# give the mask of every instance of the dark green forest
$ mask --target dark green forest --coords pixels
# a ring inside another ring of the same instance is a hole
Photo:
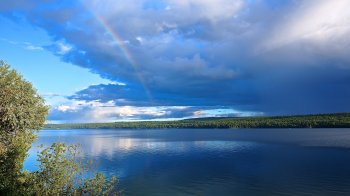
[[[307,115],[285,116],[243,117],[219,118],[185,119],[187,120],[169,121],[142,121],[124,122],[102,123],[93,123],[71,124],[49,124],[45,125],[45,129],[101,129],[124,128],[134,129],[163,128],[350,128],[350,113],[337,113],[335,114],[325,114]]]

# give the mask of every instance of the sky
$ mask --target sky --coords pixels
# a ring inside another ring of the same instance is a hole
[[[169,0],[76,0],[13,0],[0,2],[0,58],[17,70],[37,88],[39,94],[43,96],[50,107],[48,123],[106,122],[138,120],[165,120],[207,117],[223,117],[308,114],[346,112],[350,112],[350,11],[350,1],[346,0]]]

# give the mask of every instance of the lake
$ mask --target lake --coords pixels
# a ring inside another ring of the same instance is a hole
[[[116,175],[119,180],[118,184],[119,190],[123,190],[123,195],[215,195],[219,196],[230,195],[350,195],[350,129],[235,129],[231,130],[213,129],[168,129],[134,130],[119,129],[113,130],[95,129],[97,130],[45,130],[40,133],[38,139],[30,151],[30,155],[25,163],[25,168],[29,170],[36,169],[35,162],[39,144],[49,145],[54,142],[79,143],[86,158],[94,160],[94,171],[101,171],[107,175]]]

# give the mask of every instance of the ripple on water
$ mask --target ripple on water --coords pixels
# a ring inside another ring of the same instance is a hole
[[[80,143],[86,158],[95,160],[94,171],[101,171],[109,175],[117,175],[120,181],[119,185],[121,189],[125,189],[125,195],[350,195],[350,147],[350,129],[303,129],[291,130],[281,129],[217,130],[206,129],[198,130],[178,129],[180,130],[54,130],[41,132],[38,140],[30,151],[30,155],[25,164],[26,169],[34,170],[37,148],[38,144],[49,145],[54,142],[59,141],[70,143]]]

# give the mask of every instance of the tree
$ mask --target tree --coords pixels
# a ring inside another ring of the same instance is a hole
[[[111,194],[116,180],[113,176],[108,182],[105,178],[103,174],[96,174],[94,178],[83,180],[78,178],[82,171],[86,171],[85,164],[76,160],[77,148],[73,146],[69,146],[59,143],[52,144],[52,146],[45,149],[39,154],[40,169],[34,172],[22,171],[24,161],[31,146],[37,137],[37,133],[44,125],[48,111],[48,106],[46,106],[43,98],[37,94],[31,83],[27,81],[7,64],[3,61],[0,61],[0,195],[32,195],[36,194],[43,195],[66,195],[99,194]],[[79,179],[78,181],[74,181],[74,179]]]
[[[35,133],[43,127],[48,112],[48,108],[44,103],[43,98],[39,96],[33,86],[14,70],[10,69],[9,65],[2,61],[0,61],[0,154],[0,179],[5,179],[0,181],[0,190],[11,191],[7,190],[18,186],[17,180],[21,175],[21,170],[28,151],[36,137]]]

